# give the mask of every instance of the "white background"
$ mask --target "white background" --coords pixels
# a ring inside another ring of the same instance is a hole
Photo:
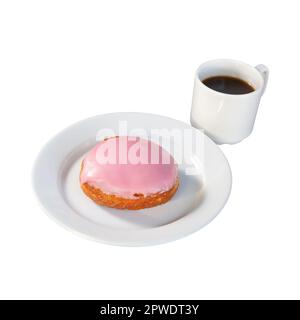
[[[300,63],[299,34],[300,26],[298,1],[152,1],[11,1],[0,3],[0,128],[1,132],[0,237],[0,298],[129,298],[300,298],[300,214],[299,99]],[[158,246],[142,248],[113,247],[86,240],[63,229],[48,218],[41,210],[37,203],[31,187],[31,170],[36,155],[45,142],[66,126],[89,116],[116,111],[142,111],[162,114],[188,122],[191,100],[194,72],[201,62],[214,58],[235,58],[252,64],[265,63],[270,69],[269,85],[261,103],[254,131],[251,136],[239,144],[221,146],[231,165],[233,176],[233,187],[229,201],[219,216],[208,226],[196,233],[176,242]]]

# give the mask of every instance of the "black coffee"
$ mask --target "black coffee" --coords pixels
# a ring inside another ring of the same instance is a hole
[[[214,90],[222,93],[233,94],[237,95],[240,94],[246,94],[254,91],[255,89],[249,84],[243,80],[242,80],[238,78],[227,76],[215,76],[213,77],[209,77],[202,81],[206,86]]]

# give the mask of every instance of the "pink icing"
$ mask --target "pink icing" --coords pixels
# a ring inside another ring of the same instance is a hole
[[[177,177],[177,166],[172,156],[160,146],[153,142],[144,139],[133,137],[113,137],[98,143],[93,149],[89,151],[84,160],[80,180],[81,184],[86,183],[101,189],[104,193],[118,195],[127,198],[136,198],[135,194],[142,194],[146,196],[151,194],[158,193],[170,190],[175,184]]]

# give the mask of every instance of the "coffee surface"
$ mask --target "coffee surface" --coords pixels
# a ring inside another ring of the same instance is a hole
[[[249,84],[245,81],[241,79],[235,77],[225,76],[213,76],[215,77],[210,77],[203,80],[202,82],[209,88],[222,93],[233,94],[237,95],[240,94],[246,94],[254,91],[255,89]]]

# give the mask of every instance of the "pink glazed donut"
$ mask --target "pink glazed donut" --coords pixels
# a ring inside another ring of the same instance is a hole
[[[80,176],[80,184],[84,193],[97,204],[119,209],[137,210],[156,206],[165,203],[170,200],[177,190],[179,185],[178,172],[178,167],[170,153],[154,142],[137,137],[120,136],[106,139],[97,144],[94,148],[89,151],[82,162]]]

